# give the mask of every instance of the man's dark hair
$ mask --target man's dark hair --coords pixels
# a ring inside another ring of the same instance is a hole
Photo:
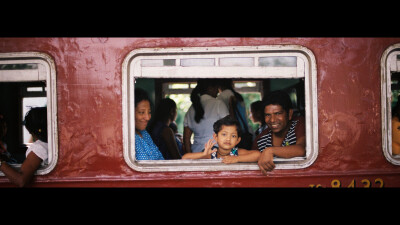
[[[266,106],[271,105],[279,105],[287,112],[285,113],[289,113],[289,110],[293,108],[291,99],[287,93],[281,90],[277,90],[277,91],[270,92],[263,100],[264,110]]]

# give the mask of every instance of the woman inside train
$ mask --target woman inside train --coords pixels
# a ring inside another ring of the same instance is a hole
[[[170,128],[170,124],[176,120],[177,114],[177,106],[174,100],[167,98],[163,98],[159,103],[156,108],[154,118],[150,123],[148,129],[152,138],[154,142],[158,147],[164,158],[165,159],[181,159],[181,155],[180,151],[175,135],[174,131]]]
[[[147,131],[146,128],[151,118],[151,109],[150,100],[146,92],[143,89],[137,88],[135,90],[135,142],[136,160],[165,160],[159,149],[155,144],[152,139],[150,135]]]
[[[4,159],[0,158],[0,169],[11,182],[21,187],[26,186],[32,179],[34,174],[39,167],[47,164],[48,160],[48,154],[47,131],[47,107],[37,107],[31,109],[26,115],[23,123],[28,131],[32,136],[34,142],[28,148],[26,152],[26,158],[22,164],[20,170],[17,170],[10,166]]]
[[[204,143],[213,138],[213,124],[218,120],[230,114],[228,108],[222,100],[216,99],[219,91],[219,84],[217,79],[199,79],[196,87],[192,90],[191,97],[192,104],[186,113],[184,119],[184,133],[183,131],[184,148],[186,153],[197,152],[201,152],[204,148]],[[194,133],[194,140],[192,145],[191,141],[191,137]]]

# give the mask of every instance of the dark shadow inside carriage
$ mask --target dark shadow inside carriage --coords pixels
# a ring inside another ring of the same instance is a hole
[[[30,108],[33,107],[45,106],[47,104],[46,89],[46,82],[0,82],[0,114],[5,122],[7,129],[2,140],[4,144],[6,142],[7,150],[10,154],[7,161],[10,163],[16,163],[18,164],[23,162],[25,158],[25,154],[27,147],[27,145],[30,141],[31,136],[25,128],[22,123],[25,115]]]
[[[250,111],[250,104],[255,101],[260,100],[271,91],[280,90],[286,91],[289,95],[293,103],[294,115],[299,116],[305,116],[305,102],[304,79],[300,78],[285,79],[281,78],[267,79],[233,79],[235,91],[239,92],[244,99],[247,113],[247,121],[253,131],[258,128],[258,124],[254,124],[249,117]],[[136,88],[141,88],[147,91],[152,101],[151,105],[153,113],[160,100],[167,97],[172,99],[176,102],[178,114],[175,122],[176,122],[178,129],[178,133],[183,133],[183,122],[186,112],[191,105],[190,96],[191,92],[195,86],[197,79],[179,78],[137,78],[135,85]]]
[[[392,104],[392,113],[394,108],[394,107],[397,103],[399,99],[400,91],[400,73],[396,72],[391,74],[391,82]]]

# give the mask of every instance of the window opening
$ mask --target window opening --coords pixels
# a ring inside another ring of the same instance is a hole
[[[132,51],[125,59],[122,67],[123,75],[123,112],[124,158],[128,165],[135,170],[147,172],[162,171],[193,171],[238,170],[259,170],[257,163],[224,164],[217,160],[136,160],[135,155],[134,136],[132,132],[134,127],[134,109],[133,98],[134,88],[143,82],[135,82],[143,79],[147,80],[156,79],[156,84],[149,86],[156,89],[158,80],[168,81],[162,83],[162,93],[159,97],[156,90],[150,90],[150,96],[156,96],[155,102],[159,98],[167,96],[173,98],[181,96],[187,104],[187,108],[191,105],[190,94],[193,87],[185,82],[194,82],[199,78],[231,78],[237,81],[235,88],[240,94],[242,89],[245,95],[247,91],[253,100],[261,99],[262,95],[248,91],[262,84],[263,90],[272,91],[274,84],[280,80],[290,81],[294,79],[297,83],[284,88],[291,94],[299,109],[299,113],[305,114],[306,126],[306,157],[299,157],[286,160],[280,159],[276,160],[277,165],[276,169],[296,169],[308,167],[314,162],[318,154],[318,130],[316,80],[316,64],[315,59],[311,51],[301,46],[256,46],[192,48],[138,49]],[[159,65],[143,66],[147,60],[159,60]],[[175,65],[167,65],[163,62],[167,60],[175,60]],[[299,90],[297,86],[293,91],[289,90],[298,84],[302,85]],[[304,101],[303,105],[298,103]]]
[[[46,54],[34,52],[23,52],[19,53],[0,53],[0,101],[5,104],[0,105],[0,112],[6,119],[8,129],[6,136],[7,149],[11,154],[15,160],[11,166],[19,168],[25,158],[26,146],[29,144],[31,136],[22,123],[26,113],[32,107],[47,106],[48,145],[49,147],[48,164],[43,166],[36,171],[37,175],[47,174],[55,167],[58,157],[56,117],[56,78],[54,61]],[[0,176],[5,175],[0,172]]]
[[[399,101],[400,89],[400,44],[395,44],[386,49],[381,58],[381,74],[382,78],[381,89],[382,113],[382,147],[385,158],[394,165],[400,165],[400,147],[399,143],[400,139],[400,129],[398,120],[399,114],[396,115],[396,106]]]

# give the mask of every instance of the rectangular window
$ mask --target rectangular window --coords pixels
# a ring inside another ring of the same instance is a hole
[[[316,160],[318,153],[318,129],[316,81],[316,63],[313,53],[305,47],[294,45],[282,46],[246,46],[224,47],[199,47],[154,49],[148,48],[133,50],[126,57],[122,66],[122,79],[123,135],[123,152],[126,163],[135,170],[147,172],[164,171],[212,171],[235,170],[259,170],[257,163],[247,163],[225,164],[218,160],[205,159],[193,160],[136,160],[135,153],[135,140],[134,129],[135,125],[134,114],[134,92],[136,81],[142,78],[149,80],[154,79],[166,81],[170,78],[171,82],[162,82],[164,95],[185,94],[189,96],[193,88],[192,84],[199,78],[231,78],[235,80],[235,89],[239,92],[249,92],[256,89],[260,94],[259,86],[280,80],[288,83],[301,80],[304,104],[303,108],[306,124],[306,156],[289,159],[276,159],[276,169],[298,169],[308,167]],[[160,61],[175,59],[175,66],[165,66],[163,62],[153,66],[143,66],[143,62],[150,59]],[[191,102],[186,99],[186,103],[190,106]]]
[[[399,120],[400,114],[400,110],[396,110],[398,103],[400,107],[400,44],[396,44],[387,48],[381,58],[381,86],[382,116],[382,148],[386,159],[394,165],[400,165],[400,124]]]
[[[6,120],[8,129],[6,139],[7,149],[15,160],[12,166],[16,168],[20,167],[25,158],[26,146],[29,144],[31,136],[22,124],[25,115],[31,107],[47,106],[48,146],[48,164],[40,167],[36,172],[37,176],[49,173],[56,166],[58,155],[57,126],[56,111],[57,113],[56,102],[56,78],[54,61],[47,54],[34,52],[22,52],[20,53],[0,53],[0,97],[2,104],[0,107],[0,112]],[[1,171],[0,176],[5,176]]]

